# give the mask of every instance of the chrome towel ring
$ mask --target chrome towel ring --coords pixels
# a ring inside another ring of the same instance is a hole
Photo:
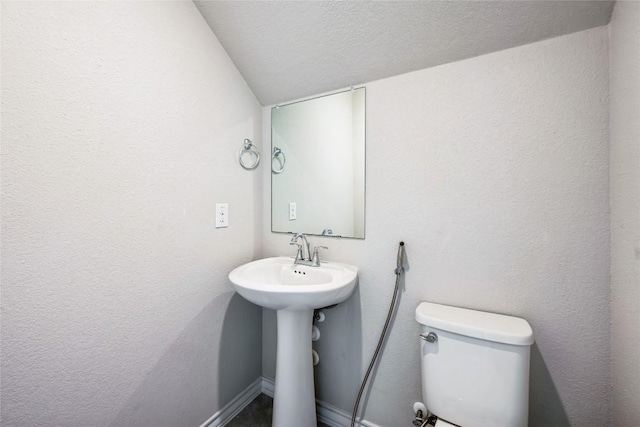
[[[280,174],[284,169],[286,161],[286,158],[284,154],[280,148],[274,146],[272,155],[271,164],[272,172],[276,174]],[[273,165],[273,160],[277,160],[279,163],[279,169],[275,169]]]
[[[256,169],[259,164],[260,160],[260,154],[256,146],[248,139],[244,139],[243,147],[239,150],[238,159],[240,164],[244,169],[248,170],[252,170]],[[251,163],[244,163],[249,160],[242,160],[247,157],[242,156],[247,154],[251,157],[255,157],[255,160]]]

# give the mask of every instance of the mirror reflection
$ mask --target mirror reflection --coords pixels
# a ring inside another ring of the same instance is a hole
[[[271,109],[272,139],[271,173],[272,191],[272,231],[289,233],[298,232],[314,235],[324,235],[364,239],[365,233],[365,87],[275,107]]]

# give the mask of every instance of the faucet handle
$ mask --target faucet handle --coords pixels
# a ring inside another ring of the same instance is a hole
[[[315,265],[319,266],[320,264],[319,255],[318,253],[319,249],[328,249],[328,247],[324,246],[315,246],[314,248],[313,255],[311,260],[314,264]]]

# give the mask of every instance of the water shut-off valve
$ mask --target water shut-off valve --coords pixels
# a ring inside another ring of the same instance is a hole
[[[423,424],[424,418],[427,414],[427,409],[425,405],[421,402],[414,402],[413,406],[413,410],[414,416],[413,425],[419,427]]]
[[[435,426],[435,423],[437,419],[435,416],[429,414],[425,405],[421,402],[415,402],[413,406],[414,418],[412,424],[417,427]]]

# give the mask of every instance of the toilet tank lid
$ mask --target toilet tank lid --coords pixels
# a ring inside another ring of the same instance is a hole
[[[432,303],[422,301],[416,309],[416,320],[423,325],[462,335],[489,341],[522,346],[533,344],[533,330],[526,320],[516,317]]]

